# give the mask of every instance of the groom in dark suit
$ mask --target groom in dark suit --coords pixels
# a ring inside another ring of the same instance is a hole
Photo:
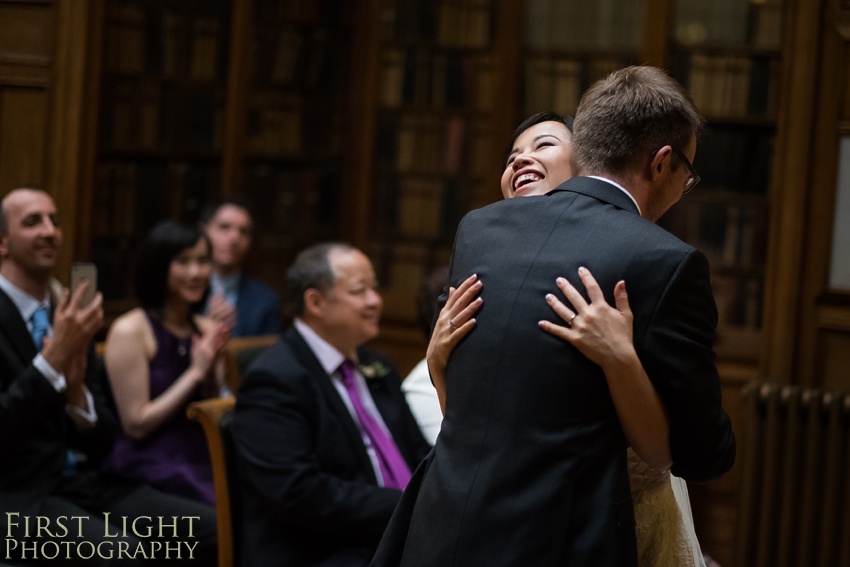
[[[388,360],[361,345],[377,336],[382,303],[371,262],[362,252],[342,243],[316,245],[300,253],[288,273],[296,319],[278,343],[264,351],[248,370],[238,392],[233,427],[239,462],[239,477],[243,488],[242,567],[281,565],[354,567],[367,565],[411,473],[429,449],[400,391],[400,377]]]
[[[712,349],[716,318],[706,257],[653,223],[699,180],[691,165],[702,120],[687,93],[660,69],[633,66],[616,72],[593,86],[583,97],[575,120],[574,155],[584,176],[569,180],[545,196],[505,200],[471,213],[461,223],[456,238],[449,282],[455,287],[473,273],[485,284],[475,328],[454,351],[447,369],[446,415],[436,447],[411,482],[389,526],[372,565],[381,566],[568,566],[573,567],[634,566],[636,562],[634,519],[626,462],[626,443],[602,370],[568,343],[536,328],[540,320],[556,321],[545,299],[559,276],[567,277],[577,289],[585,289],[576,276],[580,267],[588,268],[603,290],[613,290],[618,281],[625,280],[633,313],[634,348],[668,412],[673,474],[695,481],[707,480],[730,469],[736,448],[728,417],[721,406],[719,382]]]
[[[59,559],[69,565],[115,565],[142,564],[139,545],[150,555],[151,545],[162,545],[170,534],[168,528],[161,539],[154,530],[155,543],[103,520],[108,511],[116,523],[125,515],[129,524],[141,517],[164,518],[195,516],[191,526],[181,518],[176,529],[177,540],[194,545],[192,565],[215,564],[215,516],[212,507],[157,491],[145,485],[101,473],[97,464],[111,446],[114,421],[100,392],[91,341],[104,322],[100,294],[87,306],[81,305],[83,288],[56,303],[50,293],[52,275],[63,239],[57,210],[51,197],[42,190],[25,188],[12,190],[0,202],[0,456],[0,541],[4,542],[0,559],[26,559],[28,564],[53,563],[56,541],[64,543]],[[162,547],[150,558],[167,565]],[[133,558],[119,552],[119,545],[126,546]],[[65,533],[57,522],[74,524]],[[182,561],[189,560],[186,547],[181,547]],[[35,530],[37,521],[48,530]]]

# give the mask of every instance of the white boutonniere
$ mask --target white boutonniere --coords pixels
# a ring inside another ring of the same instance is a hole
[[[368,364],[359,364],[359,370],[367,381],[381,379],[387,376],[390,372],[390,368],[388,367],[380,361],[374,361]]]

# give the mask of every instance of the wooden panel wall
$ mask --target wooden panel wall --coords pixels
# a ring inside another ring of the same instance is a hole
[[[90,191],[82,189],[90,184],[90,168],[86,164],[93,146],[92,110],[96,107],[97,92],[92,52],[98,45],[100,34],[90,32],[99,28],[97,17],[102,0],[0,0],[0,196],[20,186],[40,187],[49,192],[56,202],[63,223],[64,243],[56,274],[66,284],[71,261],[86,259],[88,247],[87,229],[90,219]]]
[[[801,384],[850,391],[850,373],[847,366],[850,338],[850,289],[830,289],[829,280],[839,164],[838,157],[841,138],[850,135],[850,5],[826,0],[824,8],[821,36],[821,52],[816,83],[818,90],[815,109],[812,159],[810,163],[810,181],[805,191],[809,201],[805,239],[807,253],[801,265],[802,292],[798,347],[797,379]]]
[[[52,74],[51,67],[54,48],[55,11],[50,2],[12,2],[0,0],[0,141],[0,194],[4,194],[12,188],[23,185],[43,186],[45,181],[47,146],[47,124],[50,104],[49,89]]]

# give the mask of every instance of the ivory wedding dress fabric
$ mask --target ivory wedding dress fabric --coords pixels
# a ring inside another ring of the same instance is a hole
[[[692,567],[705,567],[699,544],[695,533],[686,482],[680,478],[671,475],[669,470],[660,471],[651,468],[629,448],[628,455],[630,485],[634,505],[639,567],[667,567],[671,566]]]

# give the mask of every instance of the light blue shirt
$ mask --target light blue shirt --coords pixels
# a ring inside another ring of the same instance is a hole
[[[241,276],[241,272],[224,278],[213,272],[210,277],[210,287],[211,295],[220,295],[233,307],[237,306],[239,284]]]

